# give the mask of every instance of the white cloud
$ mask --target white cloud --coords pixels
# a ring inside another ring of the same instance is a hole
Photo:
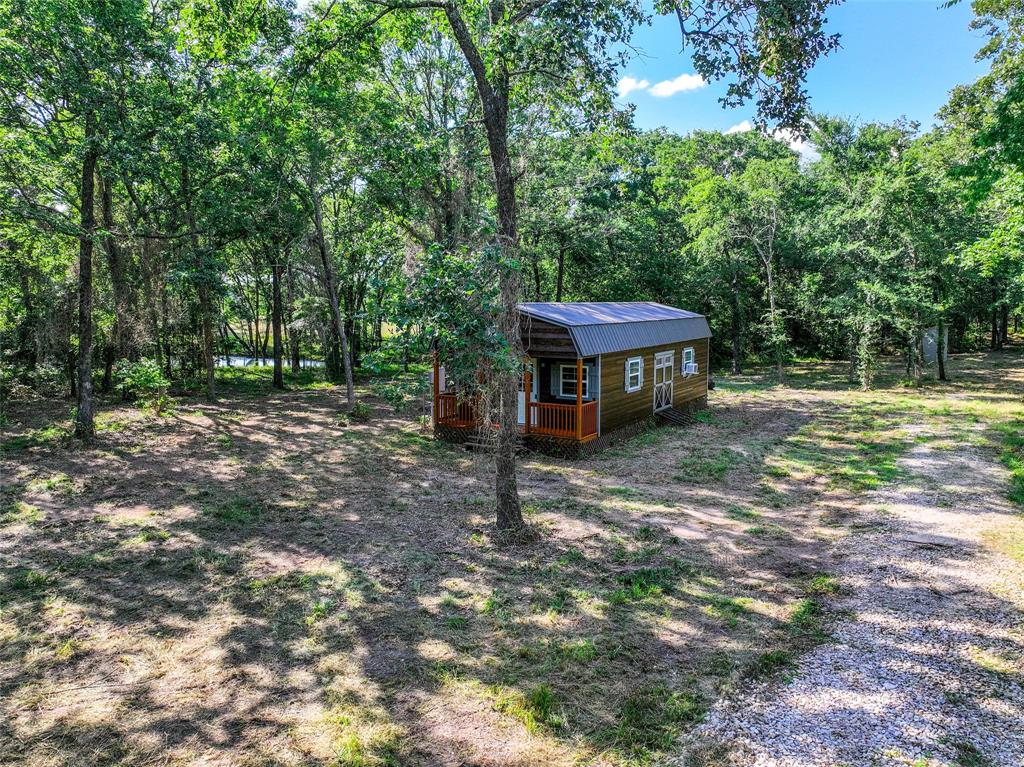
[[[739,133],[750,132],[753,128],[752,123],[748,120],[743,120],[743,121],[729,128],[724,132],[726,135]]]
[[[801,162],[813,162],[821,158],[815,146],[808,140],[799,138],[792,130],[783,128],[777,128],[767,134],[779,141],[785,143],[792,150],[800,155]],[[725,135],[749,132],[755,128],[751,121],[746,119],[724,131]]]
[[[625,76],[619,80],[616,87],[620,98],[627,96],[631,92],[635,90],[646,90],[650,84],[648,80],[644,79],[638,80],[631,76]]]
[[[696,90],[703,87],[707,84],[700,75],[684,73],[671,80],[667,80],[659,82],[649,88],[649,93],[654,96],[659,98],[669,97],[680,92]]]
[[[801,139],[788,129],[782,128],[775,130],[772,134],[773,137],[787,144],[791,149],[799,154],[802,162],[813,162],[820,159],[820,155],[812,143],[805,139]]]

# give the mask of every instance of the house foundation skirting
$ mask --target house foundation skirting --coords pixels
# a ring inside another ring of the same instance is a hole
[[[521,435],[522,444],[527,450],[556,458],[573,459],[586,458],[607,448],[663,424],[653,413],[646,417],[619,427],[613,431],[586,442],[532,433]],[[436,424],[434,428],[435,438],[455,444],[480,444],[481,436],[477,429]],[[707,395],[674,405],[674,410],[683,414],[690,415],[707,408]]]

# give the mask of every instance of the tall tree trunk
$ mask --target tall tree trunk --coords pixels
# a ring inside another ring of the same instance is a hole
[[[555,301],[560,303],[563,299],[564,281],[564,268],[566,248],[565,244],[560,242],[557,263],[557,270],[556,293]]]
[[[132,358],[130,331],[130,299],[124,252],[113,233],[114,228],[113,197],[112,182],[102,175],[100,176],[102,225],[104,230],[103,246],[110,275],[114,306],[113,346],[112,351],[115,358]]]
[[[741,312],[739,278],[738,273],[734,272],[731,283],[731,328],[732,350],[732,361],[731,370],[734,375],[741,373],[742,362],[741,357]]]
[[[319,192],[316,188],[315,181],[311,173],[309,187],[313,204],[314,227],[321,263],[324,285],[332,319],[333,329],[339,343],[346,384],[347,409],[350,413],[356,404],[353,373],[344,320],[340,308],[336,277],[333,260],[328,253],[323,225],[322,210],[322,203]]]
[[[162,335],[158,317],[156,297],[158,291],[155,282],[152,264],[152,245],[149,236],[142,239],[142,261],[144,285],[143,289],[144,294],[150,298],[146,303],[146,317],[154,343],[153,347],[158,368],[163,369],[163,348]]]
[[[207,398],[211,399],[215,398],[215,364],[214,359],[213,310],[210,286],[202,275],[198,293],[201,316],[201,322],[203,362],[205,373]]]
[[[535,256],[532,260],[532,269],[534,281],[534,300],[538,302],[542,302],[542,281],[539,262],[539,259]]]
[[[481,104],[495,184],[498,224],[498,243],[503,259],[500,270],[499,283],[500,306],[498,318],[498,329],[509,345],[512,365],[496,376],[499,422],[495,461],[496,525],[501,531],[518,532],[525,528],[518,493],[515,454],[519,439],[517,418],[518,408],[518,383],[521,371],[522,346],[518,305],[520,293],[519,273],[515,267],[518,243],[515,180],[508,151],[508,74],[499,68],[494,84],[489,80],[487,67],[459,11],[451,4],[444,11],[455,38],[473,74]]]
[[[284,389],[283,372],[282,314],[281,285],[281,265],[280,260],[276,255],[271,265],[272,275],[272,322],[273,344],[273,387],[277,389]]]
[[[908,351],[911,355],[912,367],[912,374],[915,386],[921,386],[923,379],[924,364],[923,347],[923,342],[924,334],[919,320],[915,331],[910,340],[910,345]]]
[[[937,330],[936,345],[937,359],[938,379],[941,381],[948,381],[945,360],[947,346],[945,337],[946,331],[946,327],[943,315],[940,312],[937,322]]]
[[[93,241],[95,226],[94,196],[95,190],[95,173],[97,161],[97,150],[94,143],[95,117],[89,112],[85,119],[84,139],[86,146],[81,169],[80,196],[81,203],[79,245],[79,296],[78,331],[79,341],[77,371],[77,406],[75,420],[75,436],[87,443],[92,441],[95,435],[91,366],[93,335],[92,309],[93,299],[92,271]]]
[[[298,373],[301,367],[300,348],[299,342],[300,334],[294,327],[294,276],[290,258],[289,257],[287,268],[287,319],[289,328],[288,337],[291,369],[293,373]]]
[[[875,299],[873,293],[868,293],[865,300],[866,311],[861,320],[861,329],[858,337],[857,356],[858,371],[862,389],[866,391],[873,386],[875,362],[876,328]]]
[[[169,322],[169,315],[168,298],[166,284],[161,284],[160,295],[160,301],[162,336],[164,340],[164,348],[166,368],[166,374],[168,381],[173,380],[173,363],[172,354],[171,335],[168,328]]]
[[[781,331],[779,325],[774,288],[774,278],[771,258],[765,258],[764,262],[766,271],[767,287],[769,302],[769,314],[772,338],[772,346],[775,356],[777,379],[780,384],[784,383],[782,344],[780,337]]]
[[[19,326],[17,352],[29,371],[35,371],[38,363],[39,356],[39,322],[28,269],[28,264],[16,259],[13,262],[19,265],[19,281],[26,318],[24,323]],[[9,246],[12,251],[17,247],[12,241]]]
[[[213,322],[213,306],[209,276],[201,261],[200,245],[196,226],[190,182],[190,173],[188,164],[183,162],[181,173],[182,194],[185,203],[186,221],[188,227],[190,244],[193,252],[194,268],[196,275],[200,312],[203,360],[206,383],[206,394],[209,399],[215,399],[214,339]]]
[[[858,344],[856,334],[853,330],[849,330],[847,343],[848,349],[848,359],[849,363],[848,372],[848,377],[850,381],[855,381],[857,377],[858,360],[857,355]]]
[[[991,350],[995,350],[999,349],[1001,336],[1000,337],[998,318],[998,306],[997,302],[998,298],[997,292],[994,285],[991,290],[992,304],[990,322],[990,346]]]
[[[1000,345],[1001,347],[1009,342],[1009,312],[1007,303],[1003,303],[1001,307],[1001,334]]]

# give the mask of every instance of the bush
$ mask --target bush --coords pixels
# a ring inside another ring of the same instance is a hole
[[[388,402],[397,412],[401,412],[428,392],[429,388],[427,379],[421,376],[409,379],[402,379],[380,384],[375,387],[376,393]]]
[[[157,363],[151,359],[145,358],[134,362],[123,360],[119,362],[115,368],[115,382],[129,395],[138,399],[143,407],[152,407],[159,415],[171,405],[167,393],[170,384]]]
[[[351,419],[357,422],[365,422],[369,420],[372,414],[372,408],[364,402],[357,402],[349,413]]]
[[[65,370],[55,365],[40,364],[32,370],[17,364],[5,357],[0,359],[0,395],[12,400],[24,400],[32,398],[33,390],[44,397],[58,397],[67,393],[69,382]]]
[[[372,408],[364,402],[357,402],[353,407],[351,411],[344,411],[338,414],[335,421],[341,426],[345,427],[354,422],[368,422],[372,414]]]

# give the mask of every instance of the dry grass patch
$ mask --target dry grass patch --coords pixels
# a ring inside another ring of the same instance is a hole
[[[849,509],[851,496],[900,478],[895,462],[916,438],[905,426],[926,419],[946,441],[963,417],[1008,419],[1006,402],[978,404],[966,380],[956,394],[887,392],[864,395],[837,387],[835,369],[823,366],[800,373],[793,388],[726,385],[712,395],[712,410],[687,429],[656,429],[584,462],[526,458],[520,476],[525,510],[539,537],[527,545],[497,545],[491,532],[491,469],[487,459],[425,438],[414,417],[369,397],[365,421],[338,422],[344,395],[333,387],[276,394],[240,386],[213,405],[181,402],[170,418],[142,420],[114,408],[96,451],[69,450],[51,429],[63,402],[15,429],[25,445],[5,454],[4,476],[21,478],[4,492],[0,620],[0,748],[11,765],[258,765],[433,765],[463,763],[492,767],[656,765],[716,699],[743,678],[784,673],[803,649],[828,637],[829,601],[839,590],[818,517],[830,505]]]

